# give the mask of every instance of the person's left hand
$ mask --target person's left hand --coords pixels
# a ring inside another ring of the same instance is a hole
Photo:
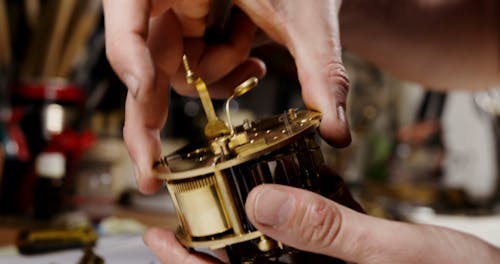
[[[489,244],[473,236],[445,228],[427,225],[417,225],[380,219],[359,213],[316,194],[303,190],[285,186],[268,184],[255,187],[251,192],[246,203],[246,213],[256,228],[270,237],[298,249],[335,257],[355,263],[500,263],[500,250]],[[163,263],[220,263],[223,261],[207,255],[190,253],[182,247],[170,231],[154,228],[147,231],[144,236],[144,241]]]
[[[232,89],[251,76],[262,77],[265,73],[265,66],[260,60],[249,57],[253,37],[256,27],[248,17],[241,12],[234,14],[228,29],[228,37],[221,43],[209,44],[204,41],[205,21],[210,9],[210,0],[103,0],[106,36],[106,52],[113,69],[128,88],[125,111],[124,139],[133,163],[139,190],[145,193],[155,193],[162,185],[153,174],[152,167],[154,163],[161,155],[160,130],[166,123],[169,98],[169,88],[171,84],[179,94],[192,96],[197,94],[195,88],[186,83],[184,71],[181,65],[182,55],[186,53],[194,71],[202,77],[210,88],[211,96],[216,98],[227,97],[233,93]]]

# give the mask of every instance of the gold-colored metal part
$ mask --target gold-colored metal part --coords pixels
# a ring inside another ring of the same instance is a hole
[[[225,109],[228,126],[217,117],[205,83],[191,71],[186,55],[183,59],[188,84],[194,84],[199,94],[208,121],[204,131],[208,142],[202,146],[193,148],[188,147],[168,156],[162,158],[154,164],[158,178],[166,181],[166,185],[171,195],[181,226],[177,232],[177,236],[183,245],[195,248],[207,248],[216,249],[246,241],[260,238],[256,245],[261,252],[269,252],[282,246],[279,242],[273,241],[254,229],[245,217],[241,203],[242,195],[241,189],[232,189],[240,179],[235,177],[246,177],[234,172],[245,165],[271,153],[287,147],[303,137],[309,134],[319,126],[321,115],[316,112],[305,110],[298,111],[291,109],[280,115],[265,119],[252,122],[246,120],[241,126],[233,127],[231,120],[229,105],[232,99],[244,95],[257,85],[259,79],[252,77],[235,88],[233,94],[225,103]]]
[[[36,231],[30,232],[28,238],[27,236],[27,241],[31,242],[44,241],[48,241],[57,239],[60,240],[78,240],[84,243],[94,243],[97,239],[97,235],[93,229],[70,229],[64,230],[50,230]]]
[[[258,83],[258,79],[256,77],[252,77],[242,83],[235,88],[233,95],[232,95],[226,100],[225,105],[226,117],[227,115],[227,121],[229,125],[230,131],[230,136],[234,135],[234,128],[231,121],[229,106],[230,106],[230,102],[233,98],[241,96],[256,87]]]
[[[263,236],[260,237],[260,242],[259,240],[257,247],[258,245],[259,250],[263,252],[267,252],[274,248],[276,246],[274,242],[263,235]]]
[[[267,152],[277,149],[293,141],[303,133],[308,130],[313,130],[318,127],[321,119],[321,114],[317,112],[306,110],[301,110],[297,111],[293,110],[279,116],[283,121],[271,130],[254,132],[255,127],[251,127],[242,133],[246,132],[247,136],[247,143],[228,149],[235,156],[230,159],[217,163],[215,167],[213,166],[214,160],[218,158],[217,154],[212,152],[213,148],[204,149],[198,149],[194,151],[202,156],[195,159],[178,159],[170,161],[168,165],[170,169],[166,170],[161,168],[156,169],[158,178],[166,181],[187,179],[201,175],[213,174],[215,169],[222,170],[235,166],[256,158]],[[239,133],[234,136],[231,139],[235,140]],[[289,119],[290,114],[295,120]]]
[[[222,135],[226,135],[230,133],[228,128],[223,121],[218,118],[216,114],[209,94],[205,82],[199,77],[197,76],[191,71],[186,54],[183,57],[183,63],[186,73],[186,80],[188,84],[194,84],[197,90],[199,95],[208,121],[204,129],[205,136],[209,139],[212,139]]]
[[[189,234],[194,237],[204,237],[221,233],[226,231],[231,228],[224,207],[222,203],[221,194],[218,190],[215,177],[211,176],[183,183],[171,184],[171,187],[174,192],[176,201],[180,209],[183,213],[182,225]]]
[[[182,244],[188,247],[197,248],[209,248],[213,250],[219,249],[223,248],[228,245],[231,245],[258,238],[264,235],[259,231],[255,231],[247,233],[242,235],[236,236],[226,236],[216,240],[201,241],[197,241],[193,240],[186,235],[182,230],[178,230],[177,235],[178,238]]]
[[[219,187],[221,195],[223,201],[226,209],[227,217],[228,217],[234,232],[237,236],[243,234],[243,230],[240,218],[237,214],[236,208],[234,203],[231,197],[231,191],[225,178],[219,170],[215,170],[215,177],[217,182],[217,186]]]
[[[207,145],[197,148],[182,150],[163,158],[158,162],[157,177],[165,180],[182,225],[177,234],[182,244],[189,247],[215,249],[261,237],[261,233],[257,231],[250,231],[244,227],[233,198],[237,195],[228,183],[229,169],[259,158],[268,153],[288,145],[300,138],[308,131],[314,130],[319,126],[321,115],[314,111],[292,109],[278,116],[254,122],[246,121],[243,125],[236,127],[234,135],[224,135],[210,140]],[[262,252],[280,247],[280,244],[264,237],[260,239],[257,245]],[[210,182],[205,181],[210,177]]]
[[[230,150],[234,150],[235,148],[243,145],[248,143],[249,142],[249,138],[247,132],[241,132],[243,133],[234,134],[230,139],[228,146]]]

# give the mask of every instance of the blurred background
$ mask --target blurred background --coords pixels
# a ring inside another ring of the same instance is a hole
[[[26,230],[86,225],[95,228],[101,236],[119,233],[140,234],[145,226],[156,225],[173,228],[177,223],[166,191],[147,197],[137,192],[131,163],[122,140],[123,113],[126,90],[112,71],[105,57],[102,9],[100,1],[52,0],[41,1],[37,0],[11,1],[0,0],[0,246],[8,247],[19,241],[19,230]],[[353,54],[345,52],[344,59],[351,81],[348,112],[353,141],[346,149],[336,149],[321,142],[326,162],[342,176],[354,194],[369,214],[390,219],[414,222],[439,224],[473,233],[500,246],[500,229],[500,89],[495,87],[476,93],[460,92],[444,93],[394,78]],[[234,123],[281,113],[290,108],[303,107],[293,59],[283,47],[272,44],[256,48],[251,54],[265,60],[269,73],[260,83],[259,88],[232,103]],[[205,118],[199,99],[179,96],[172,90],[169,119],[162,133],[165,154],[190,141],[202,138]],[[0,257],[14,253],[0,249]],[[224,101],[215,101],[216,108],[220,109]]]

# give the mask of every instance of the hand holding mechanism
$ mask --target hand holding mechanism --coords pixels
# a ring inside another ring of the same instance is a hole
[[[269,183],[283,184],[310,190],[325,195],[330,195],[335,192],[338,185],[332,185],[331,174],[319,174],[324,166],[323,157],[315,138],[322,114],[312,111],[291,109],[280,115],[254,121],[246,121],[235,128],[231,122],[229,105],[231,100],[245,94],[257,85],[257,78],[252,77],[235,88],[234,93],[224,104],[229,125],[224,124],[216,115],[205,83],[190,70],[186,55],[183,57],[186,71],[186,79],[189,84],[194,84],[198,91],[208,120],[204,130],[207,142],[201,145],[189,145],[163,158],[154,164],[159,179],[164,181],[169,191],[180,222],[177,237],[182,244],[191,248],[209,248],[214,249],[225,248],[232,263],[255,263],[272,260],[281,261],[282,257],[293,256],[283,263],[296,263],[292,260],[306,254],[267,237],[254,227],[245,213],[245,201],[252,188],[260,184]],[[343,263],[329,258],[322,258],[320,263]]]

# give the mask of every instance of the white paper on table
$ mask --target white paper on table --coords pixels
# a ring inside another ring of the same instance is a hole
[[[152,253],[144,244],[141,235],[124,236],[112,236],[99,238],[97,246],[94,249],[95,253],[103,258],[106,264],[125,264],[129,263],[138,264],[158,264],[160,263]],[[25,256],[19,255],[13,247],[7,247],[0,250],[0,264],[77,264],[83,255],[83,250],[68,250],[55,253],[46,254],[31,256]]]

